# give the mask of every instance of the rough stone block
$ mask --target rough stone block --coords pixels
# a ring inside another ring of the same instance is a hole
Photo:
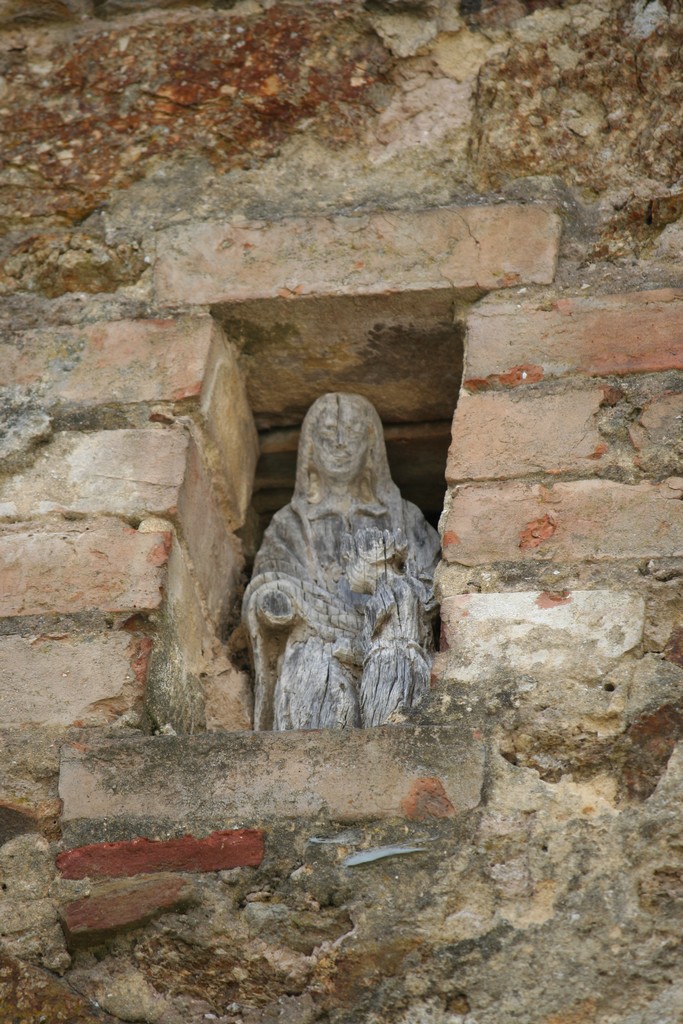
[[[441,607],[443,633],[448,651],[448,675],[464,682],[478,682],[501,671],[513,676],[552,676],[559,687],[561,679],[599,676],[605,672],[623,655],[634,648],[642,639],[645,611],[644,599],[634,595],[598,590],[563,592],[557,595],[541,592],[523,592],[464,594],[446,598]]]
[[[178,511],[184,539],[212,621],[218,628],[225,620],[226,616],[233,606],[243,564],[243,560],[237,541],[231,533],[236,517],[226,511],[214,484],[210,470],[198,447],[197,441],[193,437],[188,448],[184,482],[179,496]]]
[[[126,634],[109,634],[102,636],[81,636],[58,633],[53,636],[26,637],[14,635],[0,638],[0,699],[2,703],[4,725],[18,727],[30,724],[89,726],[103,725],[127,711],[141,700],[147,660],[146,655],[149,642]]]
[[[444,525],[443,540],[444,557],[447,562],[473,566],[492,562],[536,558],[567,562],[585,559],[628,559],[678,557],[683,554],[683,517],[681,510],[683,479],[671,477],[660,484],[642,483],[634,486],[608,481],[589,480],[554,484],[551,488],[540,484],[512,483],[486,486],[468,485],[458,487],[453,495]]]
[[[60,837],[59,820],[61,808],[57,793],[60,750],[64,735],[64,726],[37,727],[18,729],[10,727],[0,730],[0,747],[3,753],[0,763],[0,842],[22,834],[39,832],[52,842]]]
[[[114,402],[124,404],[149,401],[174,401],[199,396],[215,324],[209,316],[199,315],[177,319],[129,320],[98,323],[84,326],[25,332],[15,345],[0,345],[0,363],[6,383],[29,385],[44,382],[47,405],[61,404],[74,407],[97,406]]]
[[[241,866],[259,866],[264,856],[264,837],[262,831],[253,829],[237,829],[228,831],[217,831],[202,839],[187,835],[177,839],[163,840],[150,840],[142,838],[122,842],[93,844],[60,853],[55,860],[62,877],[71,879],[127,877],[164,871],[203,872],[223,870]]]
[[[449,483],[467,479],[492,479],[519,476],[540,471],[553,473],[578,471],[587,474],[595,470],[606,450],[599,435],[594,417],[603,396],[600,388],[587,391],[575,391],[557,395],[527,397],[497,393],[477,395],[462,394],[455,412],[446,476]]]
[[[467,354],[464,378],[466,387],[475,390],[497,385],[516,386],[548,378],[577,373],[593,376],[650,372],[683,369],[683,289],[664,289],[659,291],[637,292],[593,298],[571,298],[559,300],[550,309],[532,301],[521,303],[493,297],[482,301],[469,317]]]
[[[88,521],[64,521],[53,525],[53,529],[41,528],[29,529],[24,523],[5,527],[0,537],[0,616],[38,615],[55,612],[71,613],[93,609],[108,611],[151,610],[160,606],[162,598],[163,567],[168,557],[170,533],[141,533],[113,518]]]
[[[212,470],[227,498],[230,514],[236,527],[243,524],[251,497],[258,453],[258,438],[242,375],[233,346],[227,341],[220,328],[216,326],[205,378],[200,407],[204,418],[206,432],[214,449]]]
[[[99,943],[109,936],[138,927],[164,913],[181,910],[196,901],[197,897],[191,881],[171,874],[132,881],[117,880],[95,886],[89,896],[68,903],[61,908],[60,915],[67,942],[71,948]]]
[[[449,816],[474,807],[479,803],[484,767],[484,746],[467,728],[386,726],[367,730],[216,734],[182,738],[166,736],[102,741],[63,747],[59,791],[64,804],[62,823],[67,844],[80,845],[106,821],[119,838],[158,831],[160,821],[170,822],[175,830],[196,830],[201,821],[206,829],[213,821],[248,826],[294,818],[324,818],[339,822],[384,819],[415,819]],[[201,809],[197,800],[197,783],[201,778]]]
[[[7,1021],[16,1020],[35,1022],[44,1021],[54,1024],[101,1024],[101,1014],[93,1008],[89,1000],[76,995],[62,981],[46,971],[3,952],[0,956],[0,1006],[8,1010]]]
[[[0,483],[0,518],[28,517],[56,511],[72,511],[89,513],[106,512],[128,516],[174,512],[184,468],[187,436],[181,431],[161,427],[139,430],[113,430],[82,434],[67,432],[59,434],[43,449],[31,468]]]
[[[0,0],[0,27],[17,27],[29,24],[50,21],[70,20],[92,14],[93,5],[92,0]]]
[[[295,218],[276,222],[198,223],[170,228],[163,232],[155,272],[156,291],[159,302],[205,303],[285,296],[377,293],[435,288],[486,290],[525,283],[550,283],[554,276],[561,225],[558,216],[535,206],[498,205],[370,214],[357,217]]]

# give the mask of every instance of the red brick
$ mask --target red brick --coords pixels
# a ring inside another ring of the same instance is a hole
[[[496,298],[484,300],[469,316],[465,385],[475,391],[487,386],[516,386],[546,378],[576,373],[592,376],[651,372],[683,368],[683,289],[665,289],[657,291],[629,293],[592,298],[562,299],[549,308],[531,301],[522,303]]]
[[[77,406],[98,406],[115,402],[125,404],[147,401],[174,401],[199,395],[215,324],[209,316],[200,315],[176,319],[117,321],[43,331],[32,331],[21,335],[18,345],[0,345],[0,365],[3,382],[25,385],[45,382],[47,405],[58,403]]]
[[[573,391],[559,395],[531,397],[501,393],[462,395],[456,409],[446,473],[447,481],[507,478],[542,471],[552,473],[578,471],[589,475],[598,469],[594,456],[601,442],[594,418],[603,396],[600,388],[587,391]]]
[[[440,655],[440,668],[446,678],[468,686],[482,679],[491,679],[502,672],[514,678],[529,680],[585,679],[595,679],[608,672],[642,641],[645,619],[645,602],[640,596],[607,590],[576,591],[564,590],[553,593],[542,591],[470,593],[446,596],[441,605],[441,619],[447,654]]]
[[[71,948],[99,943],[109,936],[138,927],[165,913],[183,909],[197,900],[191,881],[169,874],[152,878],[141,879],[134,882],[120,880],[96,886],[88,896],[68,903],[60,909],[60,916],[67,941]]]
[[[414,212],[393,211],[359,216],[295,218],[274,222],[217,223],[213,221],[172,227],[163,233],[155,275],[157,297],[160,302],[206,303],[261,298],[294,298],[305,295],[366,294],[437,288],[503,288],[526,282],[550,283],[554,277],[560,231],[559,217],[538,207],[503,204],[495,206],[456,207]]]
[[[590,480],[556,484],[550,487],[519,482],[486,486],[468,485],[457,488],[445,523],[444,556],[447,562],[470,565],[501,561],[538,558],[568,562],[584,559],[629,559],[679,556],[683,554],[683,479],[670,478],[659,485],[644,483],[634,486],[607,481]]]
[[[222,870],[240,866],[259,866],[264,856],[264,837],[262,831],[255,829],[239,829],[227,831],[218,831],[199,839],[187,834],[179,839],[159,840],[138,839],[108,843],[99,843],[77,848],[60,853],[55,860],[63,877],[72,879],[109,877],[114,878],[164,871],[204,872]]]
[[[419,778],[413,784],[408,794],[401,803],[401,808],[408,819],[420,821],[431,818],[438,818],[451,817],[456,813],[453,805],[447,795],[441,780],[435,777]]]
[[[88,522],[61,522],[58,530],[42,528],[28,530],[25,524],[6,527],[0,537],[0,616],[13,616],[77,612],[94,609],[113,611],[151,610],[160,606],[162,598],[163,567],[167,559],[170,537],[167,533],[141,533],[115,519],[101,519]]]

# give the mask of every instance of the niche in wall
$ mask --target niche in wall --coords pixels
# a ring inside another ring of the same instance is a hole
[[[392,474],[404,497],[415,503],[435,526],[442,509],[445,491],[444,473],[452,419],[462,375],[463,323],[449,288],[374,296],[340,296],[229,302],[210,310],[218,324],[201,404],[203,424],[190,447],[185,481],[179,503],[180,532],[169,565],[165,624],[154,650],[147,693],[147,707],[152,730],[171,727],[180,734],[210,729],[231,731],[250,728],[252,695],[244,633],[239,626],[241,552],[224,512],[221,490],[240,491],[238,504],[248,504],[251,469],[241,468],[240,449],[249,450],[253,436],[252,414],[259,432],[260,452],[251,502],[259,520],[241,529],[247,573],[262,530],[275,512],[289,501],[293,487],[300,425],[308,408],[321,394],[331,391],[358,392],[373,402],[383,422]],[[215,461],[205,459],[200,450],[207,438],[218,454]],[[243,375],[245,384],[233,391],[227,382]]]
[[[391,471],[404,496],[418,505],[434,525],[442,509],[445,490],[444,473],[451,423],[462,376],[463,325],[451,292],[446,289],[380,295],[274,299],[216,305],[210,310],[240,354],[250,404],[259,432],[261,453],[256,475],[253,503],[263,528],[274,512],[288,502],[293,488],[299,430],[304,414],[316,398],[326,391],[356,392],[370,399],[383,420]]]

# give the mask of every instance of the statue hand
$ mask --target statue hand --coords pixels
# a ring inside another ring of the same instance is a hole
[[[285,591],[269,587],[257,596],[257,607],[260,618],[274,626],[288,626],[297,618],[295,606],[291,597]]]
[[[356,532],[355,541],[358,557],[366,561],[376,564],[405,560],[407,553],[407,543],[401,530],[382,530],[375,528],[364,528]]]
[[[362,652],[357,644],[346,638],[342,638],[336,642],[333,648],[333,656],[341,663],[353,667],[362,666]]]

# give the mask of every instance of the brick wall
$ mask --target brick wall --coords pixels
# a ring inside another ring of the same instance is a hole
[[[673,148],[680,24],[670,5],[515,3],[170,3],[139,0],[0,2],[0,124],[7,159],[0,169],[0,459],[0,1015],[35,1021],[139,1020],[143,1022],[485,1024],[674,1023],[680,998],[680,818],[683,667],[683,292],[680,287],[681,200]],[[314,397],[329,389],[363,392],[380,410],[397,475],[430,512],[441,507],[444,432],[455,406],[441,526],[444,556],[438,572],[442,642],[428,699],[400,724],[356,733],[254,734],[239,602],[263,516],[288,498],[299,422]]]
[[[463,391],[455,414],[447,472],[449,488],[442,524],[444,560],[440,575],[444,645],[438,669],[456,701],[498,708],[502,750],[514,763],[535,767],[543,778],[556,779],[571,765],[574,772],[594,776],[609,770],[613,742],[659,714],[661,704],[669,703],[681,661],[676,651],[681,611],[677,574],[683,549],[681,453],[683,404],[683,292],[669,289],[586,298],[545,295],[539,300],[488,296],[469,314]],[[625,768],[612,779],[620,794],[650,792],[658,776],[656,766],[646,758]],[[663,760],[679,737],[677,725],[661,738]]]

